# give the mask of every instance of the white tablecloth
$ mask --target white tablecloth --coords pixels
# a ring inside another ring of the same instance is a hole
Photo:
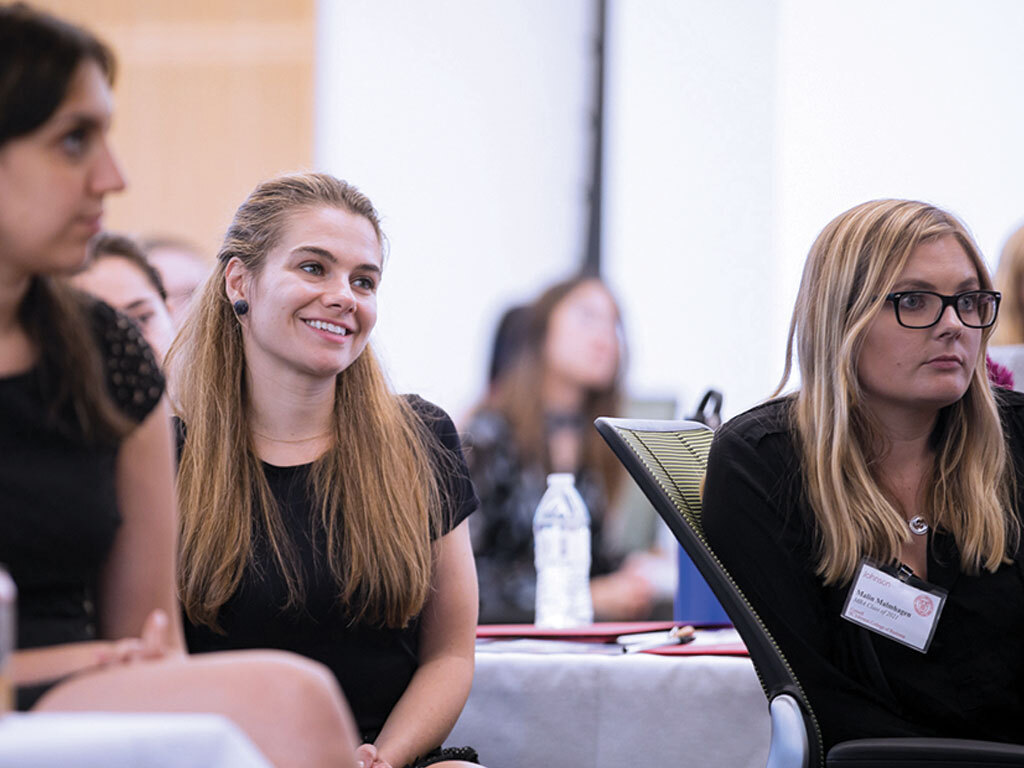
[[[271,768],[270,764],[240,729],[223,716],[206,714],[31,713],[0,716],[0,768]]]
[[[476,746],[484,764],[493,768],[533,768],[547,764],[575,768],[624,768],[628,766],[701,766],[705,768],[763,768],[767,757],[770,729],[767,704],[748,658],[712,656],[667,657],[648,654],[619,654],[490,652],[479,646],[476,656],[476,675],[467,705],[447,744]]]

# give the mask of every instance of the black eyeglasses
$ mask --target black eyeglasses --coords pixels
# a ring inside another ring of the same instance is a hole
[[[996,319],[1001,296],[1000,292],[988,290],[975,290],[963,292],[953,295],[943,295],[935,292],[915,290],[894,292],[887,295],[885,300],[892,303],[898,323],[906,328],[919,329],[931,327],[938,323],[946,307],[952,306],[961,323],[969,328],[985,328],[993,325]]]

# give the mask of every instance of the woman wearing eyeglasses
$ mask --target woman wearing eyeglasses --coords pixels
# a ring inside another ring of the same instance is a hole
[[[795,343],[801,374],[800,390],[747,411],[719,430],[712,448],[705,487],[705,523],[710,543],[775,638],[805,690],[821,728],[826,748],[845,739],[874,736],[938,736],[1024,742],[1024,601],[1020,547],[1021,467],[1024,454],[1024,397],[992,387],[986,377],[985,348],[1000,304],[977,248],[961,222],[938,208],[914,201],[882,200],[862,204],[838,216],[820,233],[808,256],[792,321],[782,388],[789,375]]]

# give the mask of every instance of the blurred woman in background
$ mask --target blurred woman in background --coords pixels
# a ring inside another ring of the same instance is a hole
[[[210,273],[211,265],[198,248],[184,239],[168,236],[146,237],[141,244],[147,260],[158,273],[166,290],[166,302],[174,327],[179,329],[184,321],[194,294]]]
[[[992,381],[1008,388],[1024,389],[1024,227],[1021,227],[1008,239],[1002,251],[994,281],[996,287],[1001,293],[1000,316],[988,345],[986,361]]]
[[[1011,234],[1002,251],[995,276],[995,286],[1002,294],[1002,301],[1000,307],[1000,318],[991,339],[991,344],[1000,346],[1024,344],[1024,226]]]
[[[167,297],[160,275],[148,261],[140,246],[128,236],[104,231],[89,242],[87,266],[73,275],[71,281],[74,286],[96,297],[134,321],[160,364],[166,354],[174,336],[174,328],[166,302]]]
[[[611,499],[615,498],[623,477],[617,461],[591,424],[597,416],[619,413],[623,347],[618,307],[606,286],[596,277],[578,277],[551,286],[529,307],[515,356],[509,360],[467,426],[468,460],[481,505],[471,524],[480,586],[481,623],[533,622],[536,577],[534,562],[532,524],[534,512],[546,487],[546,476],[553,472],[571,472],[591,514],[592,551],[591,590],[596,620],[636,619],[647,615],[653,600],[652,586],[636,569],[619,567],[619,559],[607,551],[603,533]]]

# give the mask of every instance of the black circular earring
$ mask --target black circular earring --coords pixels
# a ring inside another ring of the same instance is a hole
[[[232,306],[234,311],[236,315],[241,316],[246,314],[249,310],[249,305],[247,301],[243,299],[241,299],[234,302]]]

